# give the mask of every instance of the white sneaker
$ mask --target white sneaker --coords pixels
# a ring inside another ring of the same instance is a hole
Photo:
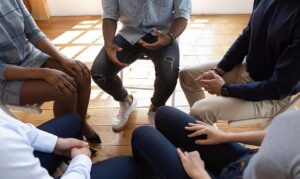
[[[149,125],[155,128],[155,112],[151,111],[148,112],[148,117]]]
[[[137,102],[136,100],[132,95],[132,104],[130,105],[129,103],[125,102],[118,102],[120,103],[120,107],[118,115],[112,119],[112,129],[115,131],[121,131],[126,125],[128,121],[130,115],[136,107],[137,106]]]

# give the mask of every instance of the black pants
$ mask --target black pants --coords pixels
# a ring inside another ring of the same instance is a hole
[[[153,96],[151,100],[155,106],[160,106],[164,105],[174,90],[176,86],[178,76],[179,66],[179,49],[178,44],[179,43],[175,42],[161,49],[156,51],[148,50],[143,47],[137,43],[132,45],[121,36],[117,35],[114,39],[114,43],[124,50],[117,53],[117,56],[120,61],[127,64],[131,64],[132,63],[144,54],[145,54],[151,59],[154,64],[155,68],[155,72],[156,77],[154,85],[154,92]],[[124,99],[128,95],[127,91],[123,86],[121,79],[116,75],[122,68],[116,65],[110,61],[104,48],[103,47],[95,60],[91,71],[93,80],[97,83],[97,85],[110,95],[114,97],[115,100],[120,101]],[[143,40],[149,43],[154,43],[158,38],[149,34],[145,36],[144,35]]]
[[[112,179],[116,178],[121,179],[133,179],[137,178],[138,172],[136,163],[132,157],[116,157],[111,159],[110,159],[93,164],[91,171],[91,179]],[[72,114],[68,114],[70,115],[65,115],[49,121],[45,123],[38,127],[39,129],[53,134],[59,137],[64,138],[73,138],[82,139],[82,132],[83,124],[82,120],[79,116]],[[55,170],[56,170],[63,158],[62,156],[59,156],[52,153],[34,152],[35,157],[39,158],[41,165],[48,171],[51,176]]]
[[[236,143],[230,143],[215,145],[199,145],[195,144],[195,140],[199,139],[199,137],[189,138],[186,136],[192,132],[185,130],[185,126],[189,123],[195,123],[197,119],[177,109],[169,107],[161,107],[156,111],[155,123],[157,130],[152,127],[146,126],[139,127],[133,132],[132,141],[132,152],[135,159],[139,164],[143,171],[148,177],[143,177],[146,179],[150,179],[159,177],[161,179],[189,179],[182,165],[176,149],[178,147],[186,151],[197,151],[199,152],[207,170],[213,179],[222,178],[230,179],[237,178],[241,178],[249,160],[256,152]]]

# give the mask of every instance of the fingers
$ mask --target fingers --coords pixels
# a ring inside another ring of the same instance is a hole
[[[63,77],[64,79],[63,80],[65,87],[71,91],[72,93],[76,93],[77,91],[77,84],[74,78],[73,78],[66,74],[64,74]]]
[[[70,139],[70,146],[71,148],[75,147],[79,148],[83,147],[87,147],[90,145],[88,143],[81,140],[75,139],[71,138],[73,139]]]
[[[144,40],[140,39],[139,41],[138,39],[138,43],[143,46],[143,44],[147,44],[146,43]]]
[[[160,41],[156,41],[156,42],[151,44],[147,43],[144,43],[142,46],[150,50],[157,50],[161,48],[162,48],[161,42]]]
[[[185,128],[186,130],[190,131],[203,130],[201,129],[205,128],[205,126],[197,125],[193,126],[186,126]]]
[[[207,135],[207,131],[205,127],[204,129],[198,130],[194,132],[193,133],[188,135],[188,137],[192,138],[195,137],[203,135]]]
[[[213,144],[210,139],[201,140],[203,139],[199,140],[195,140],[195,144],[200,145],[212,145]]]
[[[196,81],[201,82],[203,80],[216,79],[217,76],[212,72],[210,71],[208,71],[204,73],[195,79]]]
[[[182,162],[183,159],[184,161],[184,153],[180,150],[182,149],[177,148],[177,152]]]
[[[76,61],[77,64],[80,68],[83,73],[85,78],[90,78],[90,71],[86,65],[85,65],[80,61]]]
[[[208,126],[210,125],[206,123],[198,120],[197,119],[196,123],[199,124],[206,126]]]
[[[117,46],[116,45],[113,49],[108,52],[109,57],[112,62],[116,65],[123,68],[128,66],[128,64],[120,62],[118,58],[117,57],[117,52],[119,52],[123,50],[123,49]]]
[[[201,160],[200,153],[198,151],[186,152],[188,151],[182,152],[181,149],[177,148],[177,152],[181,160],[181,161],[188,160],[190,159],[188,158],[200,158]]]
[[[161,48],[162,47],[160,42],[159,41],[155,41],[157,42],[151,44],[144,41],[145,40],[140,39],[138,42],[138,43],[147,49],[152,50],[156,50]]]
[[[155,35],[160,35],[158,34],[162,32],[158,31],[158,30],[155,26],[153,29],[152,27],[152,34]]]
[[[73,76],[75,77],[77,75],[82,78],[84,77],[84,72],[81,68],[81,67],[78,63],[76,60],[72,68],[78,73]]]
[[[73,94],[77,92],[77,85],[74,78],[73,78],[66,74],[62,72],[60,73],[62,73],[59,78],[58,78],[55,86],[57,90],[58,90],[61,95],[69,94]]]
[[[190,155],[193,157],[200,158],[201,160],[200,153],[197,151],[192,151],[194,152],[190,152]]]
[[[203,79],[205,75],[203,74],[199,76],[195,79],[195,81],[199,81]]]

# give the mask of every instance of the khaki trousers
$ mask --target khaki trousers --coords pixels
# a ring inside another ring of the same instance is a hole
[[[187,68],[180,71],[180,75],[179,77],[181,86],[188,101],[191,108],[190,110],[190,114],[198,119],[207,123],[212,124],[219,120],[244,120],[262,118],[271,118],[278,114],[279,111],[289,103],[291,97],[287,97],[282,100],[267,100],[255,102],[243,100],[238,98],[218,96],[205,97],[204,89],[194,80],[199,76],[204,73],[213,68],[217,65],[219,61],[212,62],[193,67]],[[254,82],[253,81],[246,69],[246,63],[235,66],[231,71],[225,73],[223,77],[226,83],[234,83],[236,84],[241,83]]]

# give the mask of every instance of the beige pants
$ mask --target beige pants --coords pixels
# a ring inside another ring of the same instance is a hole
[[[204,92],[203,88],[193,79],[195,79],[202,74],[213,68],[217,65],[219,61],[215,61],[194,67],[188,68],[181,70],[180,75],[180,83],[183,90],[191,108],[190,114],[198,119],[210,124],[214,123],[218,120],[242,120],[262,118],[271,118],[275,116],[281,109],[287,105],[290,100],[290,96],[282,100],[267,100],[255,102],[243,100],[238,98],[218,96],[214,96],[206,98]],[[242,83],[253,82],[253,81],[246,69],[246,64],[238,65],[230,71],[225,73],[223,77],[226,83]]]

